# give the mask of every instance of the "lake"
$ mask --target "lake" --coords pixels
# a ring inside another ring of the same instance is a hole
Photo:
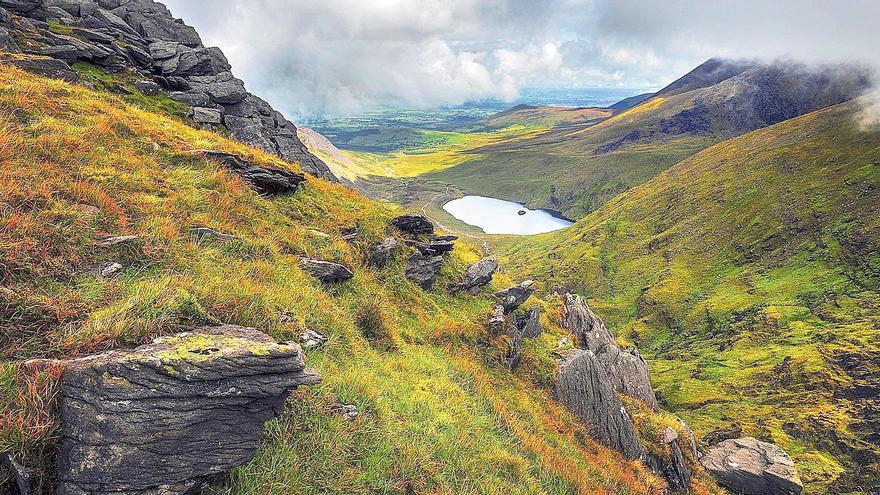
[[[543,233],[558,230],[572,225],[571,221],[555,216],[546,211],[529,209],[518,203],[486,197],[470,195],[446,203],[442,208],[454,217],[470,225],[478,227],[488,234],[504,234],[527,235]],[[525,214],[519,214],[525,210]]]

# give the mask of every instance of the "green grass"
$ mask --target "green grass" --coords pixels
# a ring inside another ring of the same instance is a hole
[[[281,340],[293,340],[307,327],[328,336],[327,344],[306,358],[326,379],[321,385],[296,392],[283,416],[270,423],[258,457],[211,490],[229,494],[284,493],[660,493],[665,484],[641,466],[595,444],[581,425],[551,399],[546,387],[554,360],[551,351],[565,332],[546,316],[547,336],[529,343],[522,367],[513,375],[503,367],[504,338],[487,342],[484,325],[493,290],[513,283],[514,272],[496,277],[495,285],[479,296],[446,291],[480,255],[474,246],[461,240],[432,291],[424,291],[405,280],[405,260],[412,248],[405,248],[381,271],[364,263],[372,245],[392,233],[386,224],[396,211],[343,187],[310,178],[303,192],[274,198],[259,197],[238,178],[189,152],[194,149],[223,149],[266,165],[298,170],[298,166],[127,103],[126,99],[0,67],[0,280],[0,451],[14,450],[32,459],[51,449],[59,434],[52,399],[57,392],[57,373],[37,377],[20,363],[33,358],[63,358],[146,342],[158,335],[219,322],[257,327]],[[325,287],[299,268],[300,255],[341,262],[355,269],[353,281]],[[187,230],[199,224],[236,236],[231,242],[196,241]],[[93,264],[114,260],[125,266],[119,278],[98,279],[88,273]],[[138,241],[105,249],[95,247],[95,237],[135,233]],[[330,404],[355,403],[362,414],[351,424],[331,414]],[[354,226],[360,233],[353,242],[341,240],[342,231]],[[559,302],[535,300],[551,316]],[[104,74],[92,73],[94,79],[111,85]]]
[[[504,241],[506,263],[554,286],[572,287],[585,294],[622,340],[638,344],[651,362],[654,382],[663,403],[702,434],[735,421],[742,423],[746,433],[776,442],[791,453],[802,470],[807,494],[854,491],[880,472],[880,446],[869,440],[871,428],[855,387],[875,383],[862,369],[870,369],[880,346],[880,242],[880,216],[878,210],[880,148],[877,131],[862,132],[857,125],[858,101],[810,114],[718,144],[674,166],[642,185],[622,194],[568,229],[531,238]]]

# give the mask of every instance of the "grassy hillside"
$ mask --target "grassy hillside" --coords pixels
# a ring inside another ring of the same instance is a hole
[[[818,68],[782,63],[756,66],[710,60],[648,100],[599,123],[588,121],[575,128],[558,128],[530,139],[504,142],[475,150],[475,157],[454,167],[423,175],[425,179],[452,184],[471,193],[501,198],[557,210],[572,218],[578,218],[591,212],[620,193],[653,177],[670,166],[702,149],[726,139],[858,96],[867,86],[867,77],[857,69]]]
[[[211,133],[193,129],[181,121],[142,110],[112,96],[0,66],[0,372],[0,451],[24,452],[33,462],[49,463],[57,431],[53,413],[57,370],[37,371],[24,360],[41,357],[67,357],[146,341],[157,335],[217,322],[259,327],[279,339],[294,340],[306,326],[330,337],[326,347],[308,353],[307,360],[326,378],[320,386],[296,392],[285,415],[271,423],[256,459],[210,490],[216,493],[590,493],[641,494],[662,492],[666,484],[643,468],[590,441],[587,430],[551,400],[546,387],[553,360],[551,352],[565,333],[555,325],[560,301],[531,301],[545,306],[545,336],[527,342],[523,366],[513,375],[502,366],[504,341],[488,341],[483,327],[491,297],[448,294],[444,287],[458,280],[467,264],[478,259],[476,250],[461,240],[432,292],[423,291],[404,279],[404,251],[382,272],[365,267],[364,259],[371,245],[388,234],[386,224],[393,211],[340,186],[310,179],[303,192],[271,199],[257,196],[239,179],[191,152],[198,149],[223,149],[269,165],[297,168]],[[339,261],[355,268],[355,279],[339,286],[323,286],[299,269],[298,255]],[[191,237],[187,229],[198,224],[236,236],[224,243]],[[97,278],[89,272],[94,264],[111,261],[124,265],[118,278]],[[106,249],[95,246],[97,236],[135,234],[138,241]],[[334,402],[356,404],[361,414],[353,423],[329,413]],[[353,242],[342,241],[340,233],[351,226],[361,232]],[[496,277],[496,286],[509,285],[518,273]],[[696,493],[717,492],[698,481]]]
[[[880,173],[880,130],[862,130],[858,123],[859,102],[849,102],[714,145],[614,199],[566,230],[509,243],[506,247],[507,265],[547,281],[548,288],[571,287],[585,294],[622,339],[638,344],[649,360],[662,404],[685,417],[700,435],[738,421],[748,434],[774,441],[794,455],[809,494],[866,492],[880,477],[880,448],[877,393],[880,388]]]

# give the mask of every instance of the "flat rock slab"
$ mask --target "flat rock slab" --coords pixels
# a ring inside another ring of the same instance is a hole
[[[353,272],[345,266],[337,263],[306,258],[300,258],[301,267],[323,283],[340,283],[353,278]]]
[[[205,150],[201,152],[206,158],[214,160],[228,170],[238,175],[254,189],[259,194],[268,196],[295,192],[307,181],[304,174],[289,171],[284,169],[260,166],[248,161],[237,155],[220,151]]]
[[[322,379],[315,371],[306,367],[301,348],[296,344],[278,342],[258,330],[234,326],[210,327],[162,338],[133,350],[114,351],[65,362],[61,395],[62,441],[58,458],[59,494],[181,494],[197,490],[207,482],[252,459],[261,439],[265,422],[282,411],[287,397],[298,386],[316,384]]]
[[[431,221],[427,217],[420,215],[402,215],[391,220],[390,224],[399,230],[404,233],[413,235],[428,234],[434,234],[434,227]]]
[[[763,442],[751,437],[726,440],[709,449],[701,460],[705,469],[717,479],[719,483],[737,493],[745,495],[792,495],[802,493],[803,487],[794,463],[787,453],[774,444]]]
[[[501,291],[495,293],[494,296],[501,299],[501,303],[504,308],[505,313],[508,314],[516,309],[528,300],[535,291],[534,282],[529,279],[519,284]]]
[[[491,256],[482,259],[468,267],[463,277],[462,282],[454,289],[468,291],[473,294],[477,294],[481,288],[490,283],[499,266],[497,257]]]

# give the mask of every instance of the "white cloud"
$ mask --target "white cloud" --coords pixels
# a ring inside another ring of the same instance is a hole
[[[749,0],[709,2],[693,0],[638,1],[628,0],[165,0],[174,13],[199,30],[206,44],[223,47],[238,76],[246,80],[249,88],[292,116],[358,112],[381,105],[423,107],[457,103],[480,98],[514,99],[524,85],[554,85],[660,87],[713,55],[775,58],[785,56],[812,61],[835,61],[858,59],[879,62],[880,31],[873,25],[880,16],[880,2],[852,0],[829,2],[818,0]]]

